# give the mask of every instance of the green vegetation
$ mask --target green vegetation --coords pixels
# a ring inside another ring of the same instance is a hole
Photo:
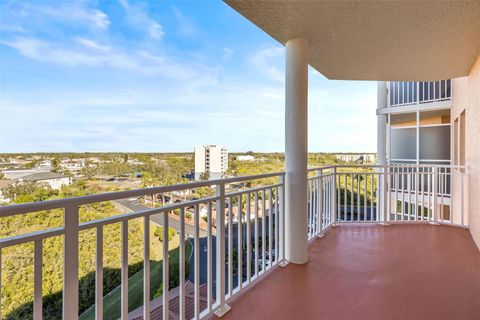
[[[141,270],[129,278],[129,311],[133,311],[143,304],[143,267]],[[152,260],[150,263],[150,299],[161,295],[163,291],[163,282],[162,278],[163,272],[163,260]],[[117,287],[104,297],[104,319],[117,319],[120,317],[121,295],[121,288]],[[175,247],[176,249],[170,251],[169,258],[169,269],[170,275],[169,287],[172,288],[179,286],[179,258],[178,237],[175,237],[169,244],[170,247]],[[93,306],[80,316],[81,320],[95,320],[95,310]],[[191,244],[187,240],[185,248],[185,258],[187,261],[192,251]],[[185,269],[187,279],[189,271],[189,264],[186,260]]]
[[[161,226],[156,227],[154,234],[155,236],[159,237],[160,242],[164,243],[164,239],[163,226],[159,225]],[[177,233],[176,230],[170,227],[168,229],[168,241],[170,242]]]
[[[30,319],[33,307],[33,243],[28,243],[2,249],[2,313],[5,319]],[[63,276],[63,237],[59,236],[43,240],[43,306],[45,319],[61,319]],[[80,232],[79,295],[79,307],[81,313],[94,304],[95,266],[95,228]],[[0,238],[29,233],[41,230],[63,226],[63,210],[48,210],[23,215],[0,218]],[[120,270],[121,224],[116,223],[104,227],[104,292],[107,293],[120,284]],[[136,273],[143,268],[143,223],[137,219],[129,222],[129,276]],[[81,206],[80,211],[80,221],[84,222],[119,214],[118,210],[109,202]],[[70,195],[79,195],[93,191],[86,189],[84,184],[79,183],[61,190],[58,196]],[[157,260],[161,258],[161,244],[157,237],[151,237],[152,259]]]

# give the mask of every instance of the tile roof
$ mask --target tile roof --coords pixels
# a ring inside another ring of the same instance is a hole
[[[37,172],[25,176],[20,178],[24,181],[37,181],[53,179],[66,178],[68,177],[55,172]]]

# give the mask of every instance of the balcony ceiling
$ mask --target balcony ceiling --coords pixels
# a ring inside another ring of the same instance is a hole
[[[308,39],[310,46],[309,64],[329,79],[356,80],[434,80],[458,77],[467,75],[480,51],[480,1],[302,1],[277,1],[225,0],[226,3],[282,44],[295,37],[303,37]]]

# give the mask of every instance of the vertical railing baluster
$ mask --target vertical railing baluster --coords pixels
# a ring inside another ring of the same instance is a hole
[[[242,288],[243,280],[242,270],[243,262],[243,252],[242,248],[243,244],[242,238],[243,234],[242,219],[242,197],[240,194],[237,198],[237,254],[237,276],[238,288],[240,289]]]
[[[372,222],[374,221],[373,216],[374,218],[375,202],[375,187],[374,189],[375,183],[375,173],[371,173],[373,174],[370,174],[370,182],[371,186],[370,197],[370,222]]]
[[[418,170],[420,170],[420,186],[421,204],[421,221],[424,221],[424,187],[425,179],[424,167]]]
[[[233,236],[233,212],[232,214],[233,206],[233,201],[232,197],[229,197],[228,206],[229,204],[228,211],[228,265],[228,291],[230,296],[232,296],[233,292]]]
[[[165,211],[163,214],[163,255],[163,264],[162,269],[163,277],[162,275],[163,283],[163,295],[162,293],[163,300],[163,304],[162,308],[163,314],[163,320],[168,320],[169,318],[169,283],[169,221],[169,212]],[[195,248],[195,253],[199,252],[199,244],[196,243]],[[195,261],[195,266],[197,269],[197,261]],[[195,285],[197,285],[197,277],[195,280]],[[197,210],[198,212],[198,206],[196,206]],[[198,235],[196,232],[196,237]]]
[[[266,189],[263,189],[262,192],[262,233],[262,246],[261,244],[262,252],[262,267],[261,271],[262,275],[266,270],[266,209],[267,211],[266,204]]]
[[[216,205],[216,252],[216,300],[218,303],[218,308],[213,312],[220,317],[230,310],[230,307],[225,302],[225,186],[222,182],[216,185],[216,198],[217,196]]]
[[[275,261],[278,265],[280,255],[279,248],[280,235],[279,230],[280,211],[279,202],[280,202],[279,197],[279,192],[280,188],[276,186],[275,191],[275,231],[274,229],[275,235]],[[247,262],[247,269],[248,267],[248,260]]]
[[[186,320],[185,305],[185,261],[186,263],[185,254],[185,209],[183,206],[180,210],[180,223],[179,238],[180,242],[179,255],[179,320]],[[217,212],[217,219],[218,217],[218,210]],[[218,274],[217,277],[218,280]]]
[[[63,279],[64,283],[63,288],[63,319],[73,320],[78,319],[78,274],[79,252],[79,208],[77,204],[72,202],[67,205],[64,210],[64,233],[63,260],[64,267],[63,272]]]
[[[99,320],[103,319],[103,226],[98,226],[96,229],[96,260],[95,283],[95,319]],[[149,318],[144,317],[144,319],[149,320]]]
[[[255,259],[254,260],[255,277],[258,277],[259,273],[259,262],[258,264],[259,256],[259,248],[258,244],[259,234],[259,223],[258,219],[259,209],[259,192],[255,190],[255,210],[254,225],[255,229],[254,234],[254,255]]]
[[[209,200],[207,211],[207,303],[209,312],[213,311],[212,310],[212,306],[213,302],[212,295],[213,272],[212,261],[212,209],[212,204]]]
[[[351,190],[350,197],[351,203],[350,207],[351,213],[350,221],[353,222],[354,220],[354,184],[353,173],[351,173],[350,176],[350,186]]]
[[[307,227],[308,239],[310,240],[312,237],[312,227],[313,207],[313,195],[312,184],[312,180],[307,180],[307,184],[308,206],[307,208],[308,212],[307,223]]]
[[[268,204],[269,209],[268,214],[268,243],[269,261],[269,265],[268,269],[272,268],[273,259],[272,255],[273,241],[273,214],[272,216],[273,209],[272,205],[273,201],[273,196],[272,198],[273,193],[271,188],[269,188],[268,191],[269,197],[268,201],[269,205]]]
[[[417,167],[413,170],[415,170],[415,221],[418,221],[418,186],[418,172],[419,168]]]
[[[366,172],[364,175],[364,197],[363,206],[364,204],[363,211],[364,217],[363,221],[366,222],[367,220],[367,182],[368,176]]]
[[[356,175],[357,179],[357,222],[360,222],[360,199],[361,199],[360,195],[361,191],[360,192],[361,184],[360,179],[361,175],[359,174]]]
[[[43,263],[43,239],[39,239],[34,241],[34,290],[33,313],[33,320],[42,320],[42,307],[43,303],[42,294],[42,285]]]
[[[434,166],[432,172],[432,178],[433,198],[433,202],[432,213],[433,223],[436,223],[438,218],[437,215],[437,206],[438,198],[437,200],[438,186],[438,182],[437,167]]]
[[[200,318],[200,259],[200,244],[199,237],[200,239],[199,216],[199,204],[194,205],[194,319],[199,320]]]
[[[252,250],[251,239],[252,241],[251,234],[251,193],[247,191],[246,196],[246,247],[247,251],[246,256],[246,273],[247,283],[251,283],[251,260]]]
[[[322,170],[316,170],[316,176],[315,180],[317,185],[317,213],[319,218],[318,219],[318,231],[321,235],[323,231],[324,227],[323,220],[323,216],[326,214],[323,210],[322,191],[323,193],[322,186],[321,176],[322,174]]]
[[[128,220],[124,220],[122,222],[121,233],[122,231],[121,242],[121,300],[121,320],[128,320]]]
[[[279,224],[279,236],[280,252],[281,254],[279,262],[280,266],[285,267],[288,263],[285,258],[285,177],[286,176],[282,175],[279,178],[279,184],[281,185],[279,191],[280,192],[279,197],[280,202],[279,207],[280,211]]]

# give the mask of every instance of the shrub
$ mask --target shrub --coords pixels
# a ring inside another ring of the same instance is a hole
[[[159,226],[155,229],[154,234],[155,236],[159,237],[159,239],[162,243],[163,241],[163,226]],[[168,241],[171,241],[176,234],[176,230],[170,227],[169,226],[168,233]]]

